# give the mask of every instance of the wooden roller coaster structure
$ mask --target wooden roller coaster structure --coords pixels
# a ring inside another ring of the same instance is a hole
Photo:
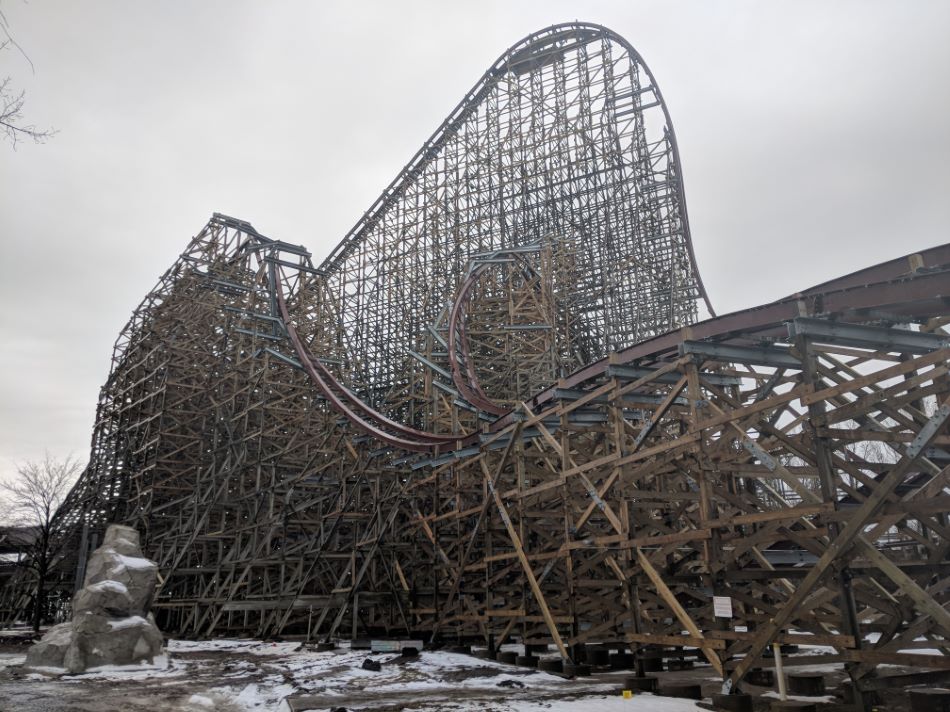
[[[334,251],[319,265],[304,247],[268,238],[243,221],[216,214],[138,307],[116,343],[111,373],[101,392],[89,465],[58,515],[58,535],[72,543],[57,568],[59,589],[69,596],[109,521],[135,525],[162,572],[155,608],[164,629],[182,636],[311,634],[321,638],[412,633],[431,641],[551,644],[568,660],[592,642],[642,652],[675,646],[693,647],[733,691],[774,642],[824,645],[821,662],[845,662],[858,690],[876,689],[880,664],[912,666],[902,683],[950,676],[950,489],[950,364],[950,245],[917,252],[748,310],[715,317],[693,257],[676,141],[667,110],[652,74],[628,42],[601,26],[575,23],[547,28],[509,49],[478,83]],[[28,587],[15,581],[3,594],[8,618],[27,605]]]

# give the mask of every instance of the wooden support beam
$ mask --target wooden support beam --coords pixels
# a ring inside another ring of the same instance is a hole
[[[838,556],[842,555],[860,534],[869,520],[899,483],[903,481],[907,473],[921,453],[937,435],[950,415],[950,398],[940,406],[935,414],[924,427],[903,457],[878,484],[874,491],[851,517],[843,531],[831,543],[797,589],[772,618],[758,632],[750,646],[752,650],[764,649],[772,640],[775,635],[798,611],[817,583]],[[724,684],[723,691],[728,694],[734,684],[743,678],[755,663],[750,655],[737,666]]]
[[[662,577],[639,547],[637,553],[637,559],[640,566],[650,579],[662,599],[673,612],[676,617],[693,638],[701,642],[698,646],[712,666],[720,675],[724,675],[722,662],[719,657],[714,651],[720,644],[707,641],[702,632],[679,602]]]
[[[570,660],[569,654],[564,644],[547,604],[545,597],[538,584],[537,580],[525,554],[521,540],[512,522],[505,506],[489,475],[485,473],[485,480],[515,550],[532,592],[540,608],[550,634],[563,659]]]

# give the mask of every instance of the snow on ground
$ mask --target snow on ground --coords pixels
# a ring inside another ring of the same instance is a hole
[[[21,626],[18,626],[13,628],[0,630],[0,639],[20,639],[26,636],[32,635],[32,629]]]
[[[16,654],[2,653],[0,656],[0,672],[1,672],[8,667],[20,666],[25,662],[26,654]]]
[[[167,648],[170,653],[203,652],[215,652],[219,651],[238,652],[245,652],[260,655],[282,655],[296,651],[301,645],[297,642],[291,642],[269,643],[254,639],[218,639],[201,641],[183,640],[169,640]]]
[[[323,653],[303,648],[298,642],[265,643],[257,640],[230,639],[209,641],[169,641],[168,660],[156,660],[156,664],[124,667],[109,666],[70,676],[53,676],[21,671],[19,692],[36,692],[33,709],[42,709],[43,695],[59,700],[88,699],[91,690],[103,695],[102,710],[117,710],[105,693],[121,696],[133,690],[145,709],[155,712],[202,712],[210,710],[233,712],[268,712],[291,709],[284,700],[290,695],[307,695],[323,701],[316,709],[340,706],[354,711],[388,705],[449,712],[563,712],[596,708],[599,712],[696,712],[699,708],[691,701],[641,694],[625,700],[619,693],[620,681],[599,676],[572,681],[557,676],[465,655],[438,651],[424,651],[414,658],[402,658],[393,653],[377,654],[345,647]],[[0,671],[22,665],[24,655],[0,655]],[[369,657],[383,665],[380,671],[363,670],[362,664]],[[0,677],[0,699],[5,691]]]
[[[317,652],[294,642],[265,642],[249,639],[223,639],[208,641],[169,641],[167,660],[157,660],[155,665],[98,668],[75,676],[51,676],[21,670],[25,657],[19,646],[7,645],[0,653],[0,701],[17,694],[15,709],[36,712],[74,707],[51,707],[50,702],[82,703],[74,708],[100,712],[267,712],[290,709],[285,700],[288,696],[313,698],[315,710],[342,706],[350,710],[406,708],[452,712],[565,712],[595,709],[599,712],[695,712],[700,709],[693,701],[643,694],[625,700],[619,693],[624,673],[604,674],[574,680],[465,655],[439,651],[424,651],[416,658],[399,658],[395,653],[377,654],[343,645],[334,651]],[[791,672],[840,671],[841,663],[807,664],[808,655],[825,653],[822,646],[803,645],[800,653],[787,658]],[[709,667],[701,667],[692,673],[681,673],[694,682],[702,682],[707,693],[720,688]],[[363,670],[361,665],[368,658],[383,664],[380,671]],[[679,673],[663,673],[675,680]]]
[[[93,679],[120,680],[151,679],[159,675],[166,676],[173,676],[183,674],[183,666],[173,667],[166,655],[156,656],[152,663],[140,663],[132,665],[107,665],[88,668],[84,673],[68,677],[69,679],[78,681]]]
[[[580,700],[572,700],[541,702],[521,702],[510,708],[514,712],[587,712],[595,707],[598,712],[691,712],[702,709],[690,700],[656,696],[646,693],[627,700],[620,696],[587,698]],[[476,711],[484,708],[473,706],[456,708],[461,712]]]
[[[169,661],[166,655],[155,657],[152,663],[141,663],[130,665],[107,665],[90,668],[83,673],[74,675],[66,675],[65,668],[47,667],[32,667],[25,671],[27,679],[36,680],[44,680],[54,677],[60,678],[63,683],[75,683],[93,680],[113,681],[152,680],[161,677],[172,677],[183,675],[186,671],[186,666]],[[11,667],[21,665],[25,662],[25,655],[20,657],[20,662],[10,664]],[[4,655],[0,655],[0,671],[2,668]]]

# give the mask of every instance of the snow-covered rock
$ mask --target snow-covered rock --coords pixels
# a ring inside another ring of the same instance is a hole
[[[75,617],[81,613],[102,611],[114,616],[131,616],[133,605],[128,589],[124,584],[117,581],[104,580],[97,583],[85,586],[73,597],[73,613]]]
[[[126,588],[131,601],[129,614],[145,614],[150,606],[157,579],[157,564],[143,557],[140,548],[138,532],[134,528],[115,525],[108,528],[102,545],[91,555],[87,565],[84,586],[110,581],[120,583]]]
[[[84,585],[73,599],[73,621],[53,627],[27,654],[26,666],[32,668],[60,668],[72,673],[79,673],[91,667],[151,663],[161,652],[163,639],[149,610],[156,583],[157,565],[143,557],[140,549],[138,533],[130,527],[111,525],[108,529],[102,546],[92,553],[88,562]]]
[[[30,647],[25,664],[34,668],[63,667],[64,661],[72,641],[72,622],[66,622],[50,628],[40,641]]]

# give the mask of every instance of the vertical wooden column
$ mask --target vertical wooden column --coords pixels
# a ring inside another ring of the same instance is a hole
[[[693,453],[696,463],[695,473],[698,479],[700,515],[701,526],[705,529],[706,523],[718,518],[718,509],[714,497],[714,489],[717,484],[708,452],[707,439],[702,427],[706,414],[705,402],[700,380],[700,364],[695,358],[686,362],[683,367],[687,378],[687,385],[686,389],[689,402],[689,430],[699,432],[699,440]],[[722,546],[720,533],[718,527],[712,530],[709,538],[702,541],[702,559],[705,567],[700,576],[715,596],[727,595],[722,576],[723,565],[721,560]],[[718,630],[728,629],[728,620],[715,617],[714,603],[711,599],[705,609],[709,611],[710,628]],[[715,651],[720,662],[719,671],[724,670],[724,657],[722,651]],[[712,651],[704,651],[708,656]]]
[[[826,411],[826,403],[822,399],[809,402],[808,411],[809,418],[806,425],[812,444],[813,455],[817,466],[822,503],[831,503],[834,513],[840,509],[835,470],[831,450],[826,438],[820,435],[815,423],[819,421]],[[840,607],[844,614],[843,621],[845,633],[853,637],[857,649],[862,647],[860,625],[851,584],[852,575],[846,559],[841,562],[834,576],[839,590]],[[794,347],[802,362],[802,382],[816,391],[822,385],[816,354],[810,339],[802,334],[796,338]],[[861,709],[870,710],[870,701],[865,701],[861,693],[857,678],[852,674],[858,666],[850,662],[845,664],[846,669],[852,676],[852,688],[855,702]],[[836,519],[827,522],[829,541],[835,541],[842,528]]]
[[[580,630],[578,619],[576,601],[576,584],[572,549],[566,545],[565,560],[565,572],[569,604],[569,614],[571,618],[571,628],[569,642],[571,650],[567,660],[577,660],[576,646]],[[569,483],[565,477],[565,483],[561,486],[564,516],[564,543],[568,544],[574,540],[574,512],[571,504],[573,500],[571,495]],[[568,427],[569,423],[568,416],[562,412],[560,419],[560,477],[564,475],[570,468],[570,435]]]

